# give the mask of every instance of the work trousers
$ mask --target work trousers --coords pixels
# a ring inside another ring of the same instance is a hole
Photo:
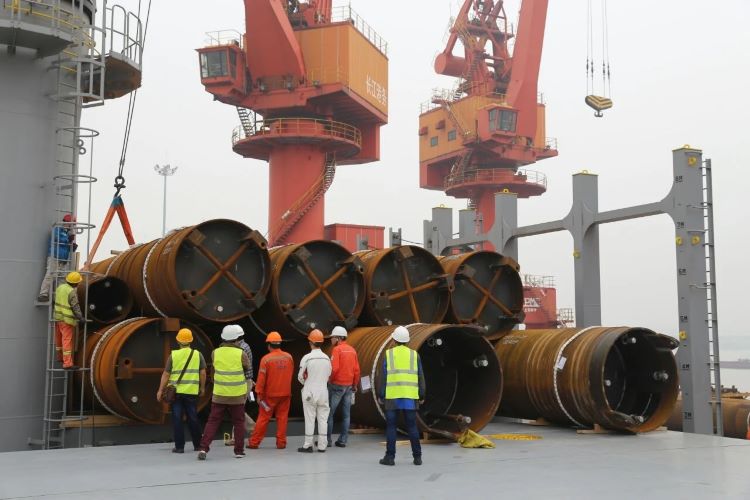
[[[272,416],[275,416],[277,425],[276,438],[276,447],[280,449],[285,449],[287,442],[286,434],[291,396],[277,398],[267,397],[262,401],[258,400],[259,406],[259,415],[253,432],[248,444],[251,448],[258,448],[265,435],[268,424]],[[267,410],[262,403],[267,404]]]
[[[56,356],[57,360],[63,364],[63,368],[67,368],[73,366],[74,341],[75,331],[75,326],[66,323],[62,321],[55,321],[55,342]]]
[[[348,435],[350,424],[350,414],[352,390],[352,386],[345,386],[334,384],[329,384],[328,388],[329,392],[329,398],[330,412],[328,420],[327,439],[328,446],[332,446],[332,438],[334,419],[334,415],[339,405],[341,405],[342,423],[341,431],[337,440],[338,443],[346,444],[348,439]]]
[[[411,445],[413,457],[422,457],[420,440],[416,420],[416,410],[386,410],[386,456],[395,458],[396,449],[397,420],[399,411],[403,414],[406,428]]]
[[[225,411],[229,412],[233,426],[234,434],[236,438],[234,444],[234,449],[235,453],[242,453],[244,450],[244,425],[245,419],[244,404],[230,405],[212,402],[211,409],[200,443],[199,449],[208,452],[210,448],[210,444],[219,428]]]
[[[198,396],[177,393],[175,401],[171,404],[174,444],[176,449],[183,450],[185,445],[185,439],[183,419],[183,415],[185,415],[194,449],[197,450],[200,446],[201,434],[200,423],[198,419],[197,410]]]
[[[328,430],[329,406],[328,393],[326,391],[319,394],[308,394],[309,399],[304,399],[306,395],[303,392],[303,410],[305,422],[305,437],[303,447],[308,448],[313,447],[313,443],[316,423],[317,421],[317,445],[319,450],[325,450],[327,447],[327,439],[324,439],[324,433]]]
[[[67,269],[68,265],[68,260],[59,260],[53,257],[49,256],[47,258],[47,264],[44,278],[41,284],[39,294],[38,293],[40,299],[45,298],[49,298],[54,291],[52,288],[54,276],[59,272]]]

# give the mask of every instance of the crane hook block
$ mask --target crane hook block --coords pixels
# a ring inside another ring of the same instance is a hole
[[[594,95],[589,95],[585,97],[585,103],[590,107],[595,110],[595,117],[603,117],[602,111],[612,108],[613,104],[612,100],[608,98]]]

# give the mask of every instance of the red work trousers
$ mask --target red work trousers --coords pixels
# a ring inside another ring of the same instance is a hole
[[[63,367],[66,368],[73,366],[74,339],[75,331],[75,326],[66,323],[62,321],[57,321],[55,324],[55,344],[57,360],[63,363]]]
[[[252,448],[257,448],[265,436],[266,430],[271,417],[275,416],[277,425],[276,438],[276,447],[282,449],[286,447],[287,442],[286,435],[291,396],[277,398],[267,397],[264,401],[268,406],[269,410],[265,410],[259,399],[259,415],[253,432],[249,440],[248,446]]]
[[[245,428],[244,430],[245,419],[244,404],[232,405],[223,404],[212,402],[211,406],[211,410],[201,438],[199,449],[208,452],[210,448],[210,444],[219,428],[225,411],[229,412],[233,425],[235,439],[234,449],[235,453],[242,453],[244,449],[244,442]]]

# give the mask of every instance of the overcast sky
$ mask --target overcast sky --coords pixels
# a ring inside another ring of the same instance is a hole
[[[746,326],[745,302],[748,298],[748,190],[750,186],[749,103],[750,2],[743,0],[702,1],[694,0],[635,0],[609,3],[609,36],[614,108],[599,120],[585,104],[586,0],[550,0],[539,87],[547,101],[547,136],[558,137],[560,155],[531,167],[547,174],[549,190],[543,197],[519,202],[521,225],[561,218],[570,210],[572,174],[583,169],[599,174],[600,210],[661,200],[671,186],[671,150],[686,143],[701,149],[713,160],[720,328],[723,334],[743,334]],[[231,131],[239,124],[235,108],[213,101],[200,84],[196,48],[205,45],[205,32],[221,29],[244,30],[244,8],[241,0],[213,0],[209,2],[154,1],[144,57],[143,88],[139,91],[125,174],[127,185],[124,196],[137,241],[147,241],[161,235],[162,183],[153,170],[155,163],[178,165],[177,175],[169,179],[168,227],[185,226],[216,217],[234,218],[265,233],[267,224],[267,164],[242,158],[231,151]],[[418,104],[428,99],[433,87],[451,87],[452,80],[433,74],[433,58],[442,48],[450,16],[458,11],[458,0],[352,0],[352,7],[390,43],[389,124],[382,129],[381,162],[340,168],[326,199],[326,221],[401,227],[407,240],[422,242],[422,222],[436,205],[465,208],[465,201],[418,188]],[[667,215],[601,227],[603,325],[644,326],[675,335],[677,327],[677,310],[673,224]],[[92,201],[92,221],[99,226],[111,198],[126,117],[127,97],[84,112],[83,124],[100,131],[94,150],[95,175],[99,177]],[[520,241],[520,260],[523,273],[555,275],[558,280],[560,307],[573,306],[572,238],[565,232]],[[102,256],[127,246],[119,228],[113,226],[100,251]],[[505,2],[510,19],[516,21],[520,0]],[[124,0],[123,4],[136,10],[138,1]]]

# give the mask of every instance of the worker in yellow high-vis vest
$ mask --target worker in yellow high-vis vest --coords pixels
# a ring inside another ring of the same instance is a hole
[[[225,411],[229,413],[233,424],[234,434],[234,452],[236,458],[242,458],[246,455],[244,451],[245,421],[244,405],[252,380],[245,379],[245,372],[250,369],[250,360],[239,344],[239,340],[244,334],[244,330],[238,325],[228,325],[223,328],[221,336],[223,342],[219,348],[215,349],[212,355],[214,374],[212,402],[210,414],[203,433],[199,448],[198,459],[204,461],[210,448],[210,444],[219,428]]]
[[[185,440],[183,420],[183,413],[186,418],[194,450],[198,452],[201,436],[201,430],[197,412],[198,399],[205,393],[206,373],[206,362],[202,354],[197,350],[191,348],[193,337],[192,331],[187,328],[183,328],[178,331],[176,338],[179,348],[172,351],[164,370],[156,396],[158,401],[162,401],[162,394],[168,384],[176,386],[176,398],[171,404],[174,444],[172,453],[184,453]]]
[[[384,408],[386,419],[386,455],[378,462],[383,465],[395,465],[397,420],[399,412],[403,415],[406,428],[411,444],[414,465],[422,465],[422,455],[418,429],[417,430],[416,415],[419,405],[423,404],[425,395],[425,382],[420,358],[418,353],[407,346],[410,340],[409,330],[403,326],[397,326],[391,336],[396,346],[386,351],[382,366],[383,377],[385,384],[380,388],[379,403]]]
[[[55,291],[54,315],[55,323],[55,344],[57,360],[63,363],[63,369],[70,370],[78,368],[73,363],[75,330],[78,322],[85,321],[79,303],[76,288],[82,281],[81,273],[74,271],[67,274],[66,281],[58,286]]]

